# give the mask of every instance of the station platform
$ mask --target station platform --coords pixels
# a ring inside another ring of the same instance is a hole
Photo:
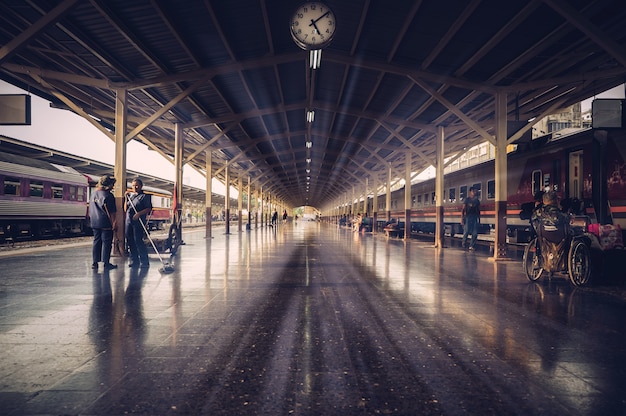
[[[118,269],[91,271],[91,243],[28,250],[0,257],[0,407],[3,415],[73,414],[88,415],[165,415],[188,414],[225,415],[619,415],[626,415],[626,300],[619,290],[599,286],[577,289],[562,277],[530,283],[523,274],[520,259],[494,262],[486,250],[468,252],[456,247],[436,249],[427,241],[386,239],[384,235],[360,234],[323,223],[301,222],[226,234],[215,228],[212,239],[205,239],[203,230],[184,232],[184,244],[172,261],[174,273],[161,275],[159,258],[152,253],[150,269],[129,268],[124,258],[113,257]]]

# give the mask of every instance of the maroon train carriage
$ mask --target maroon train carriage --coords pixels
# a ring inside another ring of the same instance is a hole
[[[39,160],[0,152],[0,241],[75,235],[84,233],[88,199],[88,183],[84,176],[71,168],[59,166]]]
[[[89,197],[99,178],[85,175],[72,168],[57,165],[41,160],[0,152],[0,242],[83,235],[91,233],[87,216]],[[172,192],[145,185],[144,191],[152,196],[153,209],[148,226],[151,230],[164,228],[164,224],[171,222],[172,214]]]
[[[626,132],[619,130],[609,131],[606,137],[591,129],[586,129],[567,136],[554,134],[519,144],[507,157],[507,234],[512,242],[529,242],[529,222],[520,218],[519,214],[523,204],[532,201],[535,192],[548,189],[557,191],[563,203],[569,205],[571,213],[587,216],[590,223],[613,224],[626,231]],[[481,202],[481,233],[490,233],[495,227],[495,163],[493,159],[467,168],[448,173],[444,176],[444,224],[447,235],[463,233],[460,223],[462,204],[471,187],[475,187]],[[435,178],[411,185],[411,229],[412,233],[434,233],[436,216],[435,195]],[[391,217],[403,221],[405,216],[404,201],[404,188],[392,192]],[[379,215],[385,212],[385,198],[379,198]],[[371,212],[371,199],[368,211]]]
[[[144,186],[143,190],[147,194],[151,195],[151,199],[153,208],[148,217],[148,230],[164,229],[166,224],[171,223],[172,219],[172,192],[154,187],[148,186]]]

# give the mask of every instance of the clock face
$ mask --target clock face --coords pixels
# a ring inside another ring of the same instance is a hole
[[[334,14],[329,7],[322,3],[318,2],[307,2],[298,7],[293,15],[290,23],[291,33],[294,40],[298,46],[304,49],[320,49],[329,44],[333,37],[336,27]]]

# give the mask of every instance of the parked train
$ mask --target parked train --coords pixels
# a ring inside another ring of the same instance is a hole
[[[529,221],[520,219],[521,204],[532,201],[536,191],[556,190],[564,207],[579,215],[588,215],[592,221],[604,224],[619,224],[622,230],[626,230],[626,132],[619,130],[602,132],[586,129],[567,136],[554,134],[518,144],[516,149],[507,155],[507,234],[512,242],[529,241]],[[481,202],[481,233],[487,233],[495,228],[495,161],[491,159],[476,165],[445,174],[443,200],[445,233],[451,235],[462,233],[461,220],[461,209],[470,187],[474,187]],[[435,198],[435,178],[411,185],[411,233],[434,233],[436,213]],[[401,220],[405,218],[404,197],[404,188],[391,192],[391,217]],[[385,213],[385,198],[379,198],[378,213]]]
[[[44,161],[0,152],[0,241],[23,239],[84,235],[91,232],[87,215],[90,194],[99,178],[87,176],[71,168],[57,165]],[[146,186],[143,191],[152,195],[153,210],[149,224],[151,229],[160,228],[171,219],[172,192]]]

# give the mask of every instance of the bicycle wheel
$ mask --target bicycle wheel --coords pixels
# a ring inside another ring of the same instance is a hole
[[[539,279],[543,273],[544,269],[542,268],[540,256],[537,256],[537,239],[534,237],[526,247],[524,252],[523,259],[524,271],[527,277],[531,281],[535,281]]]
[[[181,237],[179,229],[176,223],[172,223],[169,229],[167,242],[167,246],[169,249],[171,255],[175,255],[179,246],[181,242]]]
[[[568,256],[568,271],[571,282],[576,286],[584,286],[589,282],[591,275],[591,262],[589,249],[584,243],[578,240],[573,240],[571,244]]]

